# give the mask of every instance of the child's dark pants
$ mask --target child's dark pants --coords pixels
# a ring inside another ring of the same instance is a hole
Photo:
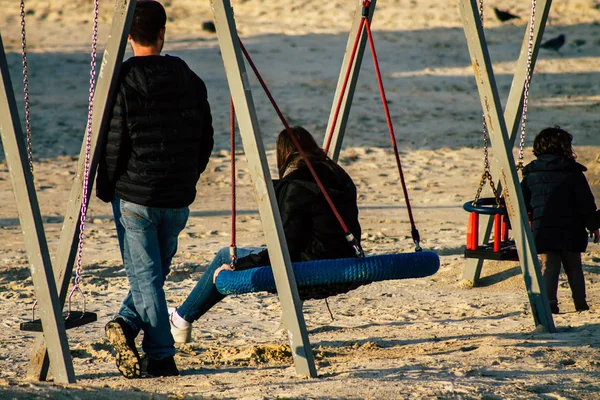
[[[550,305],[558,305],[557,296],[559,277],[562,264],[568,279],[572,294],[573,301],[576,303],[584,303],[586,299],[585,281],[582,268],[581,253],[572,251],[550,251],[544,254],[540,254],[543,279],[545,283]]]

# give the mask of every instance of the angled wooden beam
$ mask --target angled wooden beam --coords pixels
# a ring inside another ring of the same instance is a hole
[[[115,5],[111,28],[108,39],[100,65],[95,93],[92,126],[88,195],[84,202],[88,203],[92,192],[93,183],[97,167],[101,139],[98,134],[109,121],[112,103],[117,85],[120,68],[127,42],[127,38],[137,0],[118,0]],[[64,306],[79,242],[79,227],[81,215],[81,205],[83,194],[84,177],[86,153],[86,142],[84,138],[79,158],[78,170],[73,184],[67,207],[55,262],[54,273],[59,292],[60,306]],[[28,372],[28,378],[35,380],[46,380],[48,371],[48,358],[47,349],[44,338],[40,336],[35,343]]]
[[[325,149],[331,132],[331,140],[328,154],[332,160],[337,161],[342,144],[356,86],[358,79],[364,53],[365,46],[368,41],[366,30],[363,28],[357,46],[356,55],[352,59],[352,52],[359,27],[363,18],[363,0],[358,0],[346,48],[335,93],[324,140],[323,147]],[[339,115],[336,120],[336,112],[349,64],[351,67],[350,72],[345,90],[340,104]],[[370,5],[365,11],[367,19],[371,22],[376,6],[376,0],[371,0]]]
[[[38,201],[33,180],[33,175],[29,167],[25,141],[20,122],[1,36],[0,37],[0,134],[13,186],[21,228],[23,232],[28,260],[43,328],[43,334],[50,346],[48,356],[52,363],[53,373],[55,381],[61,383],[75,383],[75,377],[60,305]]]
[[[490,139],[494,152],[493,162],[496,164],[503,187],[503,193],[509,218],[512,226],[522,271],[534,319],[536,326],[542,326],[549,332],[555,332],[555,327],[550,310],[531,229],[530,229],[523,197],[518,178],[511,146],[508,146],[509,140],[505,119],[501,113],[501,105],[483,30],[479,14],[477,0],[458,0],[461,18],[466,37],[481,102],[490,134]]]
[[[511,87],[505,109],[504,116],[509,134],[509,142],[508,147],[512,149],[520,131],[520,124],[523,105],[524,86],[526,80],[529,44],[530,21],[527,26],[521,48],[520,54],[516,65]],[[551,0],[537,0],[536,11],[534,18],[534,32],[532,44],[531,68],[530,72],[532,78],[540,46],[550,10],[552,2]],[[463,279],[469,282],[470,286],[476,286],[480,278],[482,266],[483,268],[484,259],[468,258],[463,276]],[[485,215],[480,215],[480,226],[486,226],[480,232],[479,243],[486,243],[489,241],[493,224],[493,220]],[[491,173],[493,177],[498,177],[498,173],[497,164],[491,164]],[[501,191],[501,182],[497,180],[496,187]]]
[[[255,191],[256,198],[271,262],[279,299],[281,304],[283,316],[283,324],[287,330],[290,341],[297,374],[310,377],[316,377],[316,368],[302,312],[302,305],[300,301],[280,215],[270,174],[248,78],[243,59],[230,0],[211,0],[219,44],[222,55],[229,87],[235,106],[242,141]]]

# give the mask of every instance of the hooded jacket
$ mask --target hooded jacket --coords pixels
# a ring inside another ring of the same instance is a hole
[[[100,138],[105,141],[104,151],[99,160],[97,183],[97,197],[106,202],[111,202],[115,195],[124,200],[149,207],[178,208],[188,206],[195,200],[197,180],[206,167],[214,144],[212,122],[205,84],[180,58],[167,56],[132,57],[122,64],[119,87],[109,125]]]
[[[582,252],[586,250],[588,241],[588,234],[586,228],[592,231],[600,228],[600,218],[591,189],[583,173],[586,167],[566,157],[549,154],[540,156],[524,168],[521,185],[527,210],[532,214],[532,227],[536,246],[538,253],[561,250]]]
[[[355,257],[354,249],[350,246],[345,237],[345,233],[307,167],[301,166],[279,180],[274,180],[274,187],[291,261],[301,261]],[[358,219],[357,194],[355,185],[345,171],[336,164],[329,160],[312,165],[322,182],[346,225],[358,241],[360,241],[361,229]],[[239,259],[235,269],[241,270],[259,266],[270,265],[268,250],[250,255]]]

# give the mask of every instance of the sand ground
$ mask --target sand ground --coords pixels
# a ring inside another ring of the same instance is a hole
[[[110,207],[95,198],[91,200],[83,260],[83,284],[89,308],[97,313],[99,321],[68,333],[78,383],[69,387],[25,380],[34,335],[20,333],[17,325],[28,318],[35,298],[7,164],[0,155],[0,398],[108,399],[117,398],[327,398],[596,399],[600,385],[600,245],[591,244],[583,255],[591,311],[575,313],[565,276],[559,290],[561,314],[554,316],[557,333],[536,331],[518,262],[485,262],[480,286],[471,289],[463,283],[466,218],[461,205],[474,196],[483,166],[479,100],[455,1],[442,7],[440,1],[381,0],[372,23],[416,223],[423,239],[422,246],[441,255],[440,272],[428,278],[374,283],[328,300],[335,319],[331,320],[324,301],[306,302],[304,313],[318,367],[319,379],[297,378],[285,336],[278,328],[281,311],[277,297],[263,293],[229,297],[194,325],[193,343],[180,347],[176,360],[183,376],[172,378],[127,380],[118,373],[102,327],[117,310],[128,286],[120,258]],[[56,251],[85,126],[92,10],[89,1],[26,1],[36,187],[51,253]],[[240,34],[287,117],[323,138],[355,3],[350,1],[250,0],[233,2]],[[204,175],[165,288],[170,306],[184,299],[216,251],[229,243],[228,90],[216,35],[201,30],[201,22],[212,18],[209,2],[165,1],[168,16],[166,53],[183,57],[207,84],[214,117],[216,149]],[[600,139],[596,128],[600,107],[600,2],[592,0],[561,0],[553,4],[545,39],[564,33],[568,41],[559,52],[541,50],[531,88],[525,158],[529,162],[534,132],[557,123],[574,134],[578,161],[588,167],[588,178],[596,197],[600,196]],[[365,250],[370,254],[411,251],[410,227],[371,62],[365,57],[340,161],[357,183]],[[507,97],[528,13],[528,3],[512,0],[485,2],[486,33],[502,100]],[[238,244],[260,245],[264,239],[242,146],[238,143]],[[0,27],[16,94],[22,96],[19,9],[17,1],[1,0]],[[252,77],[251,82],[266,149],[274,173],[273,140],[281,125]],[[107,1],[100,9],[100,44],[105,42],[113,3]],[[493,5],[520,15],[521,19],[502,24],[493,17]]]

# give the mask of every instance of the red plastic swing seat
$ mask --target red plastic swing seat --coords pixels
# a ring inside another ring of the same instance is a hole
[[[506,208],[502,205],[497,207],[495,198],[485,198],[472,202],[468,202],[463,205],[463,209],[470,212],[467,228],[466,245],[464,254],[465,258],[487,259],[507,261],[518,261],[518,256],[515,241],[510,239],[508,234],[509,230],[509,225]],[[479,214],[494,215],[494,238],[492,242],[479,244]]]

